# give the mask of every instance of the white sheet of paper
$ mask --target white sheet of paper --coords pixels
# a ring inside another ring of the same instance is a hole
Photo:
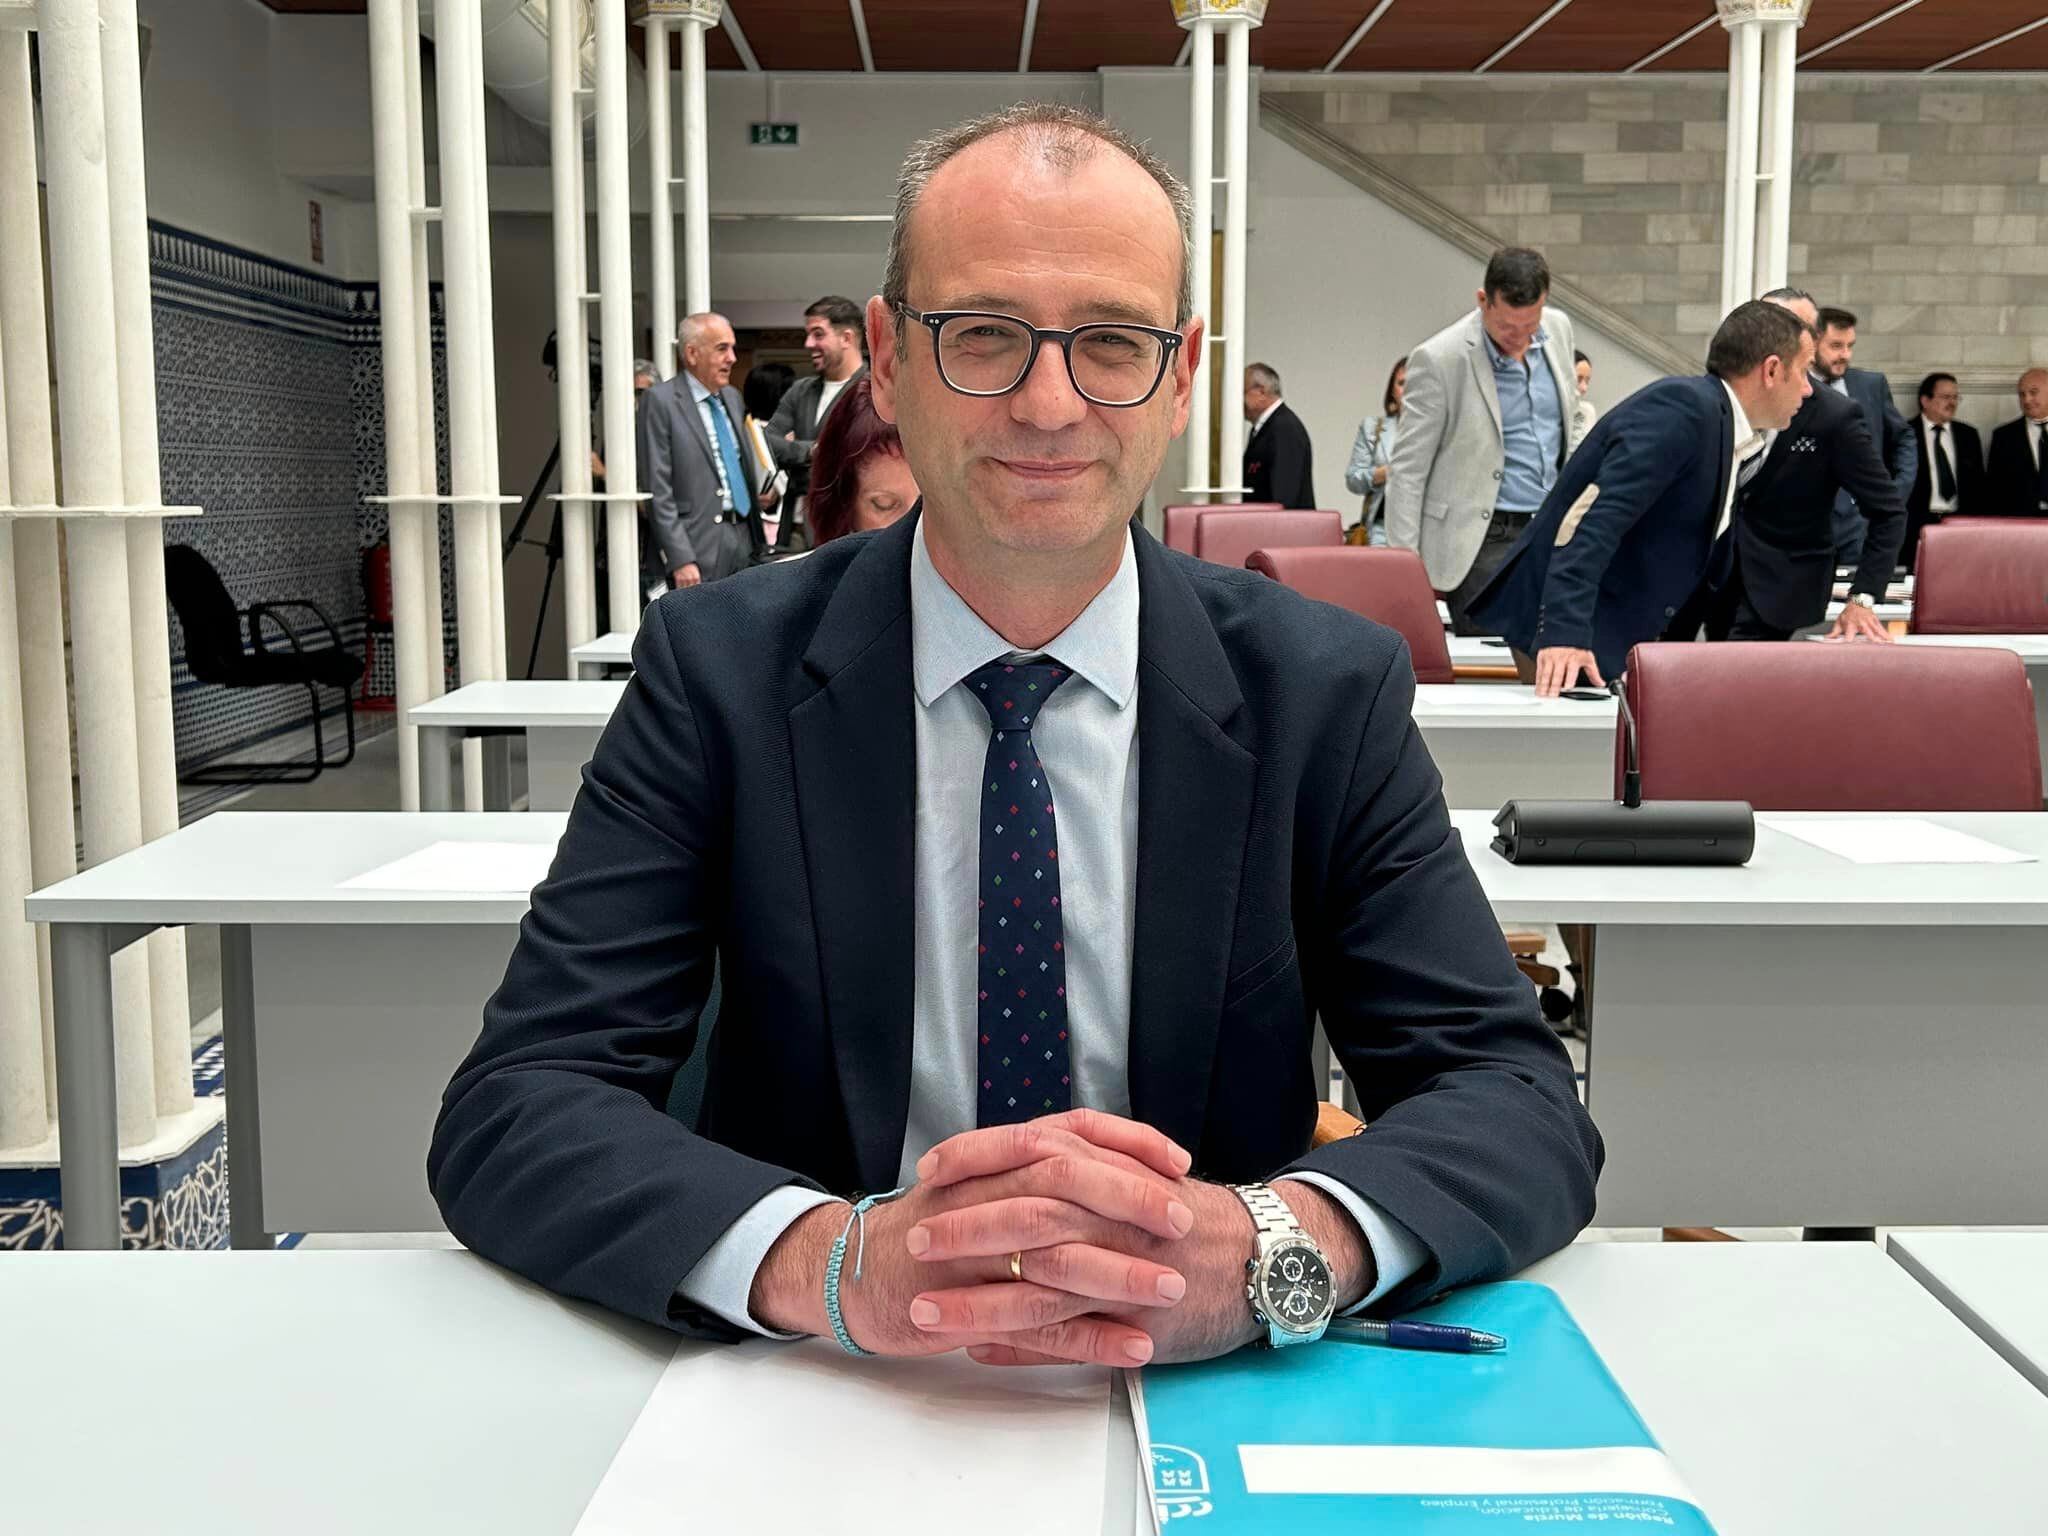
[[[1002,1369],[979,1366],[959,1352],[929,1360],[854,1359],[821,1340],[791,1345],[762,1340],[729,1347],[681,1343],[575,1529],[575,1536],[689,1536],[704,1532],[780,1531],[899,1536],[905,1531],[973,1532],[975,1536],[1101,1536],[1104,1518],[1111,1384],[1108,1372],[1088,1368]]]
[[[553,842],[524,843],[440,841],[342,882],[342,888],[432,892],[529,893],[545,876],[555,851]]]
[[[2008,864],[2034,862],[2034,857],[1922,819],[1799,820],[1773,816],[1758,818],[1766,825],[1858,865],[1917,864]]]

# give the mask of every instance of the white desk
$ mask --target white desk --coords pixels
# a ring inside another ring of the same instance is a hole
[[[2048,1394],[2048,1233],[1934,1232],[1894,1232],[1888,1238],[1888,1253],[1957,1317],[2040,1391]]]
[[[1454,809],[1497,810],[1506,800],[1605,797],[1612,793],[1617,704],[1611,696],[1593,702],[1564,698],[1540,701],[1526,684],[1419,684],[1413,716],[1443,777],[1445,802]]]
[[[534,810],[565,810],[573,803],[582,771],[628,683],[624,681],[509,680],[473,683],[414,707],[407,718],[422,731],[422,757],[436,751],[445,762],[446,752],[435,745],[440,736],[480,731],[524,731],[527,742],[528,806]],[[485,810],[508,809],[509,789],[501,775],[487,780]],[[423,807],[428,810],[458,809],[450,803],[430,803],[446,785],[445,775],[439,786],[423,783]]]
[[[1515,659],[1506,641],[1498,638],[1457,635],[1447,633],[1445,639],[1452,665],[1460,680],[1514,680]]]
[[[253,1536],[287,1526],[308,1536],[390,1529],[567,1536],[670,1356],[671,1336],[551,1297],[462,1252],[320,1252],[279,1254],[19,1255],[0,1266],[0,1313],[38,1320],[10,1334],[0,1440],[24,1475],[8,1489],[10,1529],[127,1536],[141,1524],[161,1536]],[[1580,1244],[1528,1273],[1559,1291],[1725,1536],[1861,1536],[1882,1531],[2028,1532],[2038,1529],[2038,1451],[2048,1440],[2048,1404],[1872,1246]],[[1101,1529],[1129,1536],[1137,1510],[1137,1457],[1127,1412],[1112,1414]],[[884,1496],[846,1498],[829,1479],[797,1479],[805,1497],[833,1500],[833,1529],[868,1536],[914,1528],[917,1514]],[[218,1437],[217,1453],[191,1457],[147,1494],[146,1518],[122,1470],[160,1457],[165,1434],[193,1424]],[[764,1445],[756,1463],[703,1467],[702,1477],[768,1497],[792,1475],[786,1448]],[[782,1346],[744,1344],[770,1372]]]
[[[1512,866],[1490,851],[1491,817],[1479,811],[1452,815],[1498,919],[1596,925],[1586,1099],[1608,1147],[1597,1207],[1603,1226],[2048,1224],[2048,1120],[2039,1109],[2039,1085],[2048,1079],[2048,1009],[2042,1002],[2042,956],[2048,953],[2048,862],[1994,866],[1856,866],[1760,824],[1755,856],[1747,867]],[[2048,814],[1929,815],[1927,819],[2048,860]]]
[[[530,895],[451,879],[448,890],[385,891],[349,888],[344,882],[436,843],[556,844],[564,814],[252,813],[222,812],[33,895],[25,908],[31,921],[51,923],[65,1242],[76,1249],[117,1245],[117,1162],[110,956],[159,926],[205,923],[221,925],[224,1055],[230,1105],[231,1239],[237,1247],[263,1247],[274,1232],[432,1230],[442,1225],[425,1183],[424,1159],[442,1089],[480,1031],[480,1008],[501,979]]]
[[[612,631],[571,649],[570,656],[575,679],[604,679],[611,668],[631,666],[631,647],[636,636],[632,632]]]

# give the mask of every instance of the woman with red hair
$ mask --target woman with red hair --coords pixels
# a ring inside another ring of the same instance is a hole
[[[820,545],[844,534],[886,527],[900,518],[916,503],[919,494],[895,426],[881,419],[873,407],[869,376],[864,372],[845,388],[819,427],[812,457],[806,515],[815,543]]]

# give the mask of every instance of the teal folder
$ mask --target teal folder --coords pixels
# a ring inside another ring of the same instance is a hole
[[[1509,1530],[1552,1525],[1711,1536],[1713,1528],[1596,1352],[1554,1292],[1538,1283],[1514,1282],[1470,1288],[1414,1315],[1417,1320],[1472,1326],[1508,1336],[1509,1349],[1496,1355],[1439,1354],[1333,1341],[1275,1351],[1250,1349],[1200,1364],[1149,1368],[1129,1375],[1140,1445],[1148,1447],[1156,1529],[1205,1536],[1373,1532],[1452,1536],[1502,1536]]]

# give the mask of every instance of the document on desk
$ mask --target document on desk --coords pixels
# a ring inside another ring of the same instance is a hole
[[[528,893],[546,876],[556,848],[553,842],[528,843],[440,841],[342,882],[342,888],[390,891],[488,893]]]
[[[1900,818],[1832,820],[1803,819],[1772,815],[1757,818],[1762,824],[1859,865],[1954,864],[2009,864],[2035,862],[2032,856],[1920,818]]]
[[[1103,1530],[1112,1383],[1109,1372],[1090,1368],[1002,1369],[979,1366],[960,1352],[927,1360],[854,1359],[821,1341],[710,1346],[685,1341],[673,1357],[576,1527],[576,1536],[693,1536],[699,1532],[814,1531],[843,1536],[920,1531],[998,1536],[1099,1536]]]
[[[1199,1365],[1151,1367],[1130,1376],[1137,1438],[1149,1470],[1154,1525],[1139,1520],[1139,1532],[1198,1531],[1204,1536],[1336,1536],[1369,1530],[1377,1536],[1481,1536],[1534,1526],[1569,1525],[1712,1536],[1713,1527],[1561,1300],[1545,1285],[1512,1282],[1467,1289],[1417,1315],[1420,1319],[1498,1331],[1510,1340],[1501,1354],[1439,1354],[1330,1341],[1273,1352],[1249,1350]]]

